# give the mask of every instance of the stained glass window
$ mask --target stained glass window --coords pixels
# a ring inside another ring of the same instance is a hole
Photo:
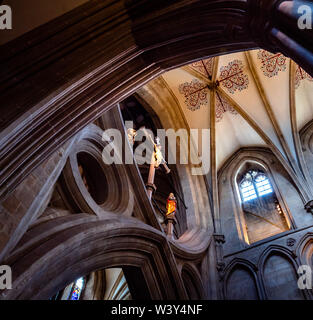
[[[84,284],[84,279],[82,278],[80,278],[76,280],[73,285],[69,300],[79,300]]]
[[[290,229],[290,227],[269,179],[265,172],[260,169],[253,168],[243,172],[243,174],[237,180],[240,192],[241,203],[244,220],[243,230],[246,230],[246,241],[251,244]]]
[[[240,190],[242,201],[245,202],[249,201],[273,192],[273,190],[269,180],[265,174],[261,171],[251,170],[247,172],[246,172],[243,177],[239,185],[240,186]]]
[[[267,177],[263,174],[259,174],[255,179],[255,184],[257,188],[259,196],[264,196],[262,195],[268,194],[273,192],[273,190],[269,181]]]

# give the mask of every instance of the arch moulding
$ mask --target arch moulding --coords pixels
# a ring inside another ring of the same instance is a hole
[[[313,76],[313,61],[311,37],[309,31],[302,31],[297,28],[297,22],[290,7],[294,1],[258,0],[165,1],[131,0],[127,1],[99,0],[92,0],[64,15],[0,47],[0,99],[1,103],[0,130],[0,196],[4,197],[37,166],[75,134],[117,103],[134,92],[141,86],[165,71],[206,57],[260,47],[272,51],[279,51],[292,58]],[[311,7],[311,1],[302,1]]]

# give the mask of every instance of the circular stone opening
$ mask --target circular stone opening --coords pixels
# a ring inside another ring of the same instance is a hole
[[[99,205],[103,204],[106,200],[108,196],[108,185],[106,177],[101,167],[96,159],[88,153],[82,152],[77,154],[78,167],[83,181],[88,191],[95,202]]]

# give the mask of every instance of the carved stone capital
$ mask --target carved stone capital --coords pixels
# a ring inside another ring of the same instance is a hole
[[[225,263],[221,261],[219,262],[217,262],[217,268],[218,272],[222,272],[223,271],[225,267]]]
[[[171,214],[166,215],[165,220],[164,220],[167,225],[169,222],[170,222],[174,224],[178,223],[177,222],[177,220],[175,216],[175,213],[171,213]]]
[[[225,236],[221,234],[214,234],[213,236],[216,243],[219,244],[224,244],[225,242]]]
[[[308,201],[305,205],[304,208],[308,213],[312,213],[313,215],[313,200]]]
[[[157,188],[155,184],[147,183],[146,186],[146,188],[152,190],[152,192],[155,192]]]

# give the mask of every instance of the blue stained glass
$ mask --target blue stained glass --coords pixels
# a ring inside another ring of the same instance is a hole
[[[69,300],[79,300],[82,289],[83,288],[84,280],[83,278],[80,278],[74,283],[71,295]]]
[[[72,294],[71,300],[78,300],[79,298],[79,291],[75,289]]]
[[[249,171],[245,174],[243,179],[240,184],[240,185],[242,200],[244,202],[255,199],[259,196],[260,197],[273,192],[273,190],[269,181],[265,174],[261,172],[258,172],[254,170],[255,171]],[[258,193],[258,195],[257,196],[256,189]]]

